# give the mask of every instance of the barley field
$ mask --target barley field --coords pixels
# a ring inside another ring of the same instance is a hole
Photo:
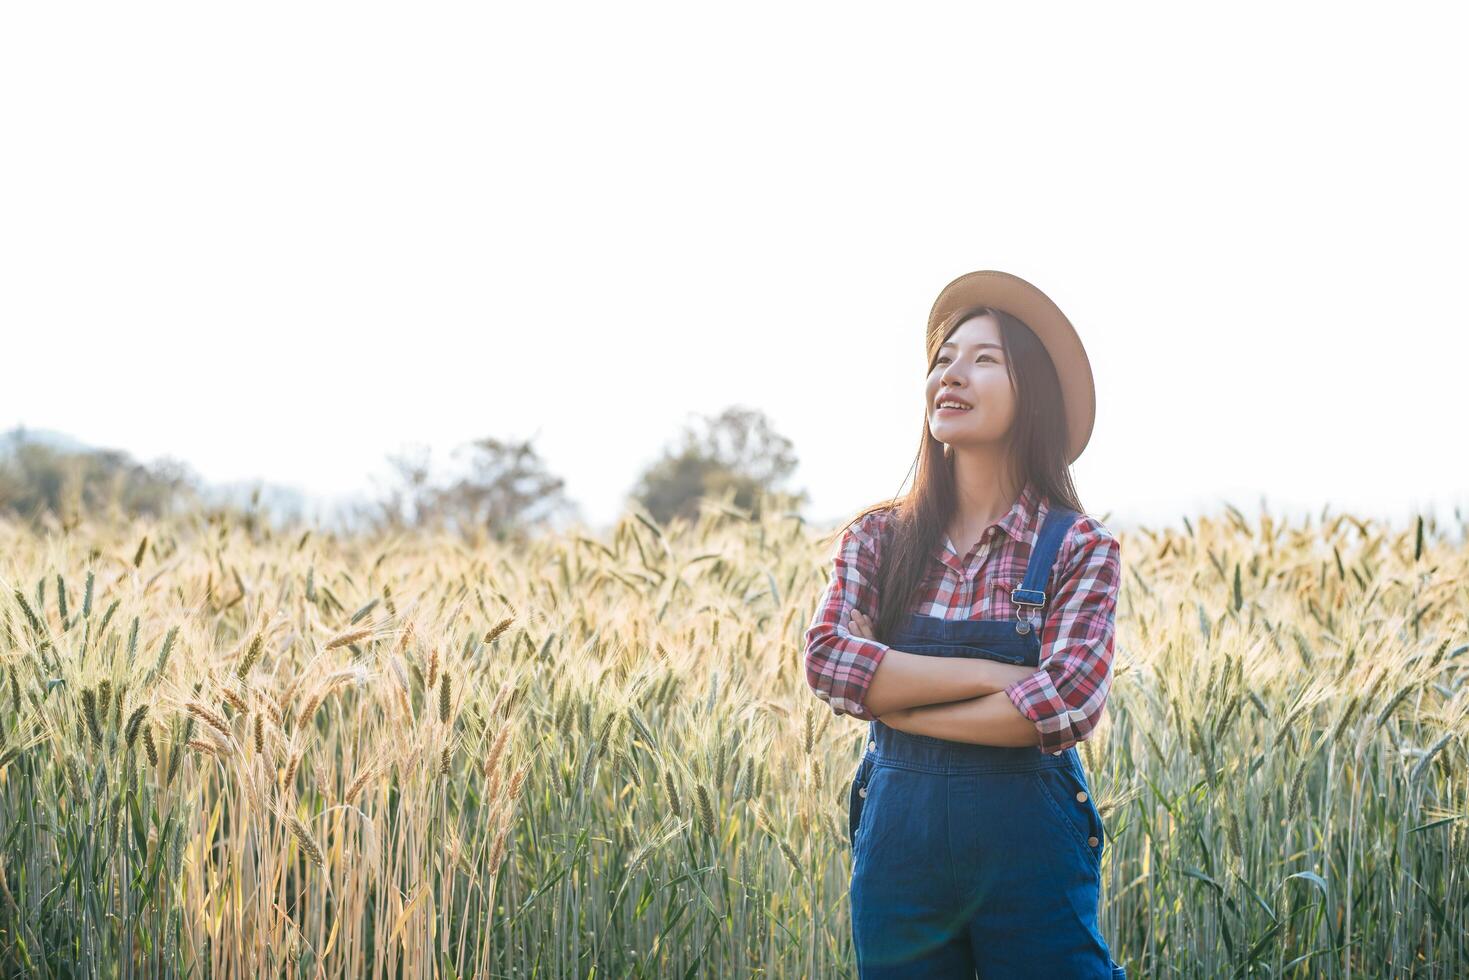
[[[862,722],[832,716],[804,684],[801,638],[827,577],[830,543],[796,515],[767,511],[760,520],[712,503],[697,522],[660,527],[631,514],[601,541],[573,531],[516,548],[420,534],[370,540],[198,515],[154,523],[78,522],[40,532],[0,522],[0,974],[49,977],[853,977],[848,911],[847,790],[866,735]],[[1462,526],[1400,529],[1329,513],[1290,524],[1229,509],[1160,529],[1120,529],[1125,569],[1111,699],[1104,725],[1080,747],[1110,836],[1103,863],[1103,934],[1132,977],[1456,977],[1469,975],[1469,555]]]

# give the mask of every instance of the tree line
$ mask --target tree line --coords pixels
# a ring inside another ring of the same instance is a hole
[[[89,447],[65,438],[38,437],[20,426],[0,436],[0,516],[63,529],[87,517],[162,517],[182,512],[235,513],[245,519],[292,525],[304,519],[301,495],[286,488],[258,482],[248,488],[211,486],[181,461],[165,458],[146,465],[120,450]],[[344,532],[425,529],[504,541],[529,536],[580,516],[580,507],[567,495],[564,478],[553,473],[530,440],[484,436],[454,448],[449,476],[436,478],[426,446],[386,456],[391,477],[366,496],[338,508],[328,521]],[[624,500],[662,524],[679,517],[695,520],[705,500],[718,499],[756,516],[762,506],[803,507],[809,499],[805,491],[784,488],[798,463],[791,440],[776,432],[762,411],[733,405],[715,416],[696,416],[639,475]]]

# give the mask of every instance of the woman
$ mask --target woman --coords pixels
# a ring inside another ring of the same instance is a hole
[[[1074,744],[1093,732],[1109,691],[1120,556],[1118,542],[1098,520],[1082,512],[1067,470],[1090,439],[1096,401],[1088,360],[1076,332],[1062,312],[1033,285],[1003,272],[981,271],[961,276],[942,290],[928,318],[924,431],[912,490],[898,500],[868,508],[844,528],[829,585],[804,639],[808,684],[836,712],[869,721],[869,739],[850,791],[848,816],[854,857],[850,891],[854,943],[860,977],[1124,978],[1097,926],[1104,828]]]

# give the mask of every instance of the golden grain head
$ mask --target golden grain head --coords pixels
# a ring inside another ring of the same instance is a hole
[[[225,701],[240,714],[247,714],[249,711],[249,706],[245,699],[235,692],[226,687],[221,689],[221,694]]]
[[[510,726],[502,726],[495,739],[482,765],[483,772],[487,776],[495,770],[510,736]]]
[[[290,754],[281,782],[282,788],[289,788],[294,785],[295,777],[304,753],[304,747],[296,747]]]
[[[192,714],[223,735],[228,736],[232,733],[229,725],[224,719],[201,703],[196,701],[191,701],[186,704],[186,709]]]
[[[516,800],[520,796],[526,776],[530,767],[530,763],[526,762],[516,771],[511,781],[508,794],[510,800]]]
[[[328,641],[323,650],[328,651],[352,644],[371,636],[375,630],[370,627],[342,633]]]
[[[253,636],[246,653],[237,669],[237,676],[242,680],[246,678],[249,672],[258,660],[263,650],[263,642],[264,638],[262,633],[257,632]]]
[[[496,624],[491,630],[487,632],[484,638],[484,643],[490,644],[507,630],[513,624],[513,617],[506,617]]]
[[[218,757],[224,757],[225,753],[224,749],[216,743],[202,739],[195,738],[188,740],[187,745],[199,752]]]
[[[292,832],[310,861],[320,867],[326,866],[324,856],[315,839],[303,822],[293,814],[289,818],[289,825]]]
[[[312,724],[315,714],[325,695],[324,690],[318,689],[311,694],[303,705],[295,723],[298,730],[304,730]]]
[[[343,798],[345,802],[350,802],[374,779],[381,773],[381,766],[370,766],[363,769],[348,787]]]

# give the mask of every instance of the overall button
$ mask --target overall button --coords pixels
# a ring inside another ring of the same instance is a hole
[[[858,795],[864,799],[867,795],[867,790],[865,786],[858,788]]]
[[[1087,793],[1083,791],[1079,791],[1076,795],[1076,801],[1085,803],[1088,797]]]
[[[877,743],[873,740],[868,742],[868,751],[875,751],[877,747]]]
[[[1095,836],[1088,836],[1088,844],[1093,847],[1097,846],[1098,842],[1098,838]]]

